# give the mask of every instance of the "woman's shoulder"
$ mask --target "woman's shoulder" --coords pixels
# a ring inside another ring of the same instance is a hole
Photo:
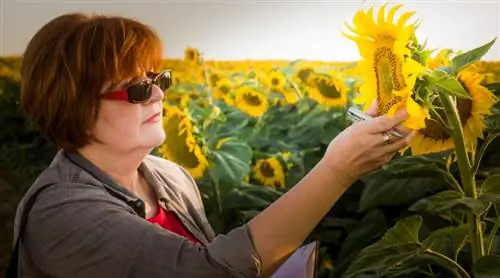
[[[176,163],[158,156],[150,154],[146,157],[144,161],[148,169],[152,170],[165,178],[175,182],[186,183],[193,185],[195,185],[195,182],[189,172],[180,165]]]

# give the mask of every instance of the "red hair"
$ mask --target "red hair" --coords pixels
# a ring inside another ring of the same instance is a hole
[[[24,53],[21,71],[21,106],[28,118],[39,128],[40,132],[59,147],[65,150],[75,150],[86,145],[93,139],[91,133],[100,108],[100,96],[103,86],[108,83],[113,86],[150,70],[155,70],[160,66],[162,57],[162,45],[158,36],[152,28],[135,20],[118,16],[90,15],[72,13],[57,17],[47,23],[33,36]]]

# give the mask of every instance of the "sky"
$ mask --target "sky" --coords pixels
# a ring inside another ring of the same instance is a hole
[[[423,0],[405,1],[368,1],[358,0],[342,1],[338,0],[322,1],[290,0],[286,1],[270,0],[175,0],[152,1],[124,0],[78,0],[0,0],[0,55],[17,55],[21,54],[29,40],[42,25],[56,16],[69,12],[89,12],[113,14],[132,17],[152,26],[158,31],[164,43],[164,58],[182,58],[186,47],[197,47],[207,59],[223,60],[302,59],[332,61],[352,61],[360,58],[355,43],[342,36],[341,31],[346,30],[345,22],[350,22],[358,9],[376,3],[378,8],[384,2],[404,5],[401,11],[416,11],[414,18],[422,22],[418,29],[417,34],[420,41],[428,40],[428,46],[432,48],[449,48],[465,51],[479,46],[500,35],[500,0],[434,1]],[[500,38],[486,56],[484,60],[500,60]]]

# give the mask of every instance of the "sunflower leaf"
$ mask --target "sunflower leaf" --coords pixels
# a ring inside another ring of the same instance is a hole
[[[500,256],[494,255],[488,255],[480,258],[479,259],[474,265],[472,270],[474,277],[479,278],[500,278]]]
[[[383,168],[370,174],[361,180],[365,183],[365,187],[361,195],[359,206],[359,211],[364,211],[377,206],[386,205],[396,205],[410,203],[446,187],[451,182],[448,172],[445,171],[446,167],[442,159],[429,156],[412,156],[401,159],[392,161]]]
[[[241,183],[245,176],[249,175],[250,169],[250,164],[252,156],[252,149],[244,142],[236,138],[228,138],[221,144],[220,149],[212,150],[209,155],[209,159],[212,165],[210,169],[211,175],[215,178],[222,184],[227,184],[237,186]]]
[[[382,277],[382,275],[387,269],[399,267],[414,260],[420,254],[422,246],[418,238],[418,234],[423,221],[421,217],[417,215],[413,215],[399,221],[390,229],[384,235],[379,241],[362,250],[351,264],[344,274],[345,277],[359,277],[368,272],[380,274],[376,277]]]
[[[437,70],[432,72],[431,76],[433,80],[432,81],[432,85],[435,89],[440,91],[457,97],[471,99],[471,97],[464,88],[458,80],[454,77],[441,70]]]
[[[496,202],[500,201],[500,174],[496,174],[498,175],[492,175],[482,182],[481,187],[481,194],[478,198],[484,202],[492,202],[490,201]]]
[[[485,118],[486,127],[485,131],[489,133],[493,133],[500,132],[500,114],[494,114]]]
[[[445,213],[450,210],[453,209],[463,208],[467,211],[469,211],[479,216],[483,211],[484,205],[481,200],[471,198],[463,196],[460,192],[453,190],[447,190],[438,193],[432,196],[422,199],[418,201],[409,208],[410,211],[425,211],[431,213],[438,214]]]
[[[466,52],[459,55],[458,55],[452,59],[452,69],[454,73],[457,73],[462,69],[466,67],[476,61],[480,59],[488,52],[495,42],[496,38],[481,46]]]
[[[451,258],[456,258],[459,252],[464,246],[467,238],[469,234],[469,224],[463,224],[461,225],[442,228],[434,231],[423,241],[423,245],[427,248],[445,255]]]

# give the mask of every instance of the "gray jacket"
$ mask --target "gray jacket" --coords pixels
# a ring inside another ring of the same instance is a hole
[[[224,235],[215,235],[205,215],[202,201],[196,183],[187,172],[176,164],[152,155],[147,156],[139,168],[148,182],[155,188],[161,206],[176,213],[187,229],[205,245],[196,244],[186,239],[147,221],[144,217],[144,203],[134,194],[117,184],[108,176],[89,161],[80,155],[59,152],[50,165],[38,178],[28,191],[19,205],[15,219],[14,240],[18,237],[21,214],[26,200],[36,189],[50,183],[54,184],[43,190],[37,199],[29,215],[24,235],[20,246],[19,277],[28,278],[35,277],[102,278],[143,277],[147,278],[186,277],[260,277],[260,260],[256,252],[248,226],[243,225]]]

